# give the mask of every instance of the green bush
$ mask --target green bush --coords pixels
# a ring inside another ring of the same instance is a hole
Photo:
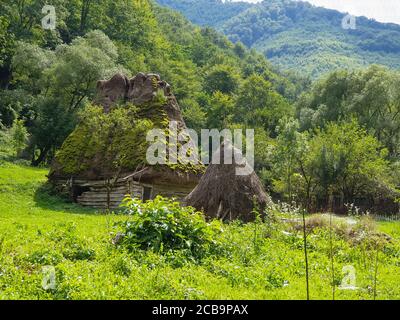
[[[125,210],[129,217],[126,221],[120,222],[115,226],[120,228],[123,235],[119,243],[131,250],[137,249],[150,250],[161,253],[169,253],[176,250],[183,250],[189,256],[196,258],[201,258],[205,253],[210,251],[216,244],[213,238],[217,231],[218,222],[207,223],[201,213],[197,212],[191,207],[181,207],[179,203],[169,199],[158,196],[153,200],[145,202],[137,199],[126,198],[121,205]]]
[[[0,155],[8,155],[12,153],[11,140],[10,130],[8,130],[4,128],[2,130],[1,123],[0,121]]]

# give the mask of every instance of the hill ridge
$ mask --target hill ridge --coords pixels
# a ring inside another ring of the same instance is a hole
[[[211,26],[224,33],[234,42],[240,41],[249,47],[256,49],[261,52],[274,64],[283,69],[295,70],[316,78],[337,68],[353,69],[372,64],[380,64],[396,69],[400,69],[400,25],[393,23],[384,23],[365,17],[356,17],[356,29],[342,29],[342,19],[348,14],[336,10],[316,6],[304,1],[280,0],[268,0],[255,4],[235,2],[223,2],[219,0],[201,0],[197,1],[189,0],[180,1],[172,0],[158,0],[159,4],[168,6],[183,13],[188,19],[197,24]],[[199,11],[203,13],[193,15]],[[214,9],[208,9],[214,5]],[[219,19],[218,23],[214,22]]]

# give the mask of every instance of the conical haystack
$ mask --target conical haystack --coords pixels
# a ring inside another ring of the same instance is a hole
[[[253,210],[256,203],[259,211],[262,215],[267,204],[271,202],[270,198],[265,192],[261,182],[254,171],[247,175],[237,175],[237,168],[244,168],[245,164],[241,161],[236,161],[241,157],[241,152],[230,144],[223,145],[217,150],[216,155],[220,155],[220,164],[213,163],[209,165],[198,185],[185,199],[186,205],[191,206],[203,212],[210,218],[216,218],[224,220],[231,220],[240,219],[247,222],[256,219]],[[232,164],[224,164],[224,153],[236,155],[232,160]]]

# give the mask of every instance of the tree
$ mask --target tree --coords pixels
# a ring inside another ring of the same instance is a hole
[[[231,96],[218,91],[216,91],[212,96],[210,100],[210,105],[208,111],[208,124],[209,128],[213,128],[222,129],[227,128],[231,123],[232,125],[234,106],[234,101]]]
[[[110,40],[101,31],[92,31],[82,38],[77,38],[68,46],[59,46],[56,51],[57,61],[47,70],[45,75],[48,87],[48,94],[57,95],[61,92],[65,105],[71,113],[76,111],[82,104],[86,98],[94,95],[96,82],[100,79],[110,76],[117,71],[123,69],[118,67],[115,62],[118,56],[116,48]]]
[[[128,1],[112,1],[98,2],[89,17],[89,28],[102,30],[107,36],[115,41],[125,43],[129,43],[132,49],[141,53],[145,51],[153,50],[157,48],[156,42],[161,40],[157,31],[157,22],[152,12],[150,2],[146,0],[132,0]]]
[[[305,170],[305,160],[309,147],[306,133],[298,133],[299,125],[298,121],[292,118],[284,118],[279,121],[278,134],[275,143],[272,160],[273,164],[273,170],[275,178],[275,187],[276,191],[281,192],[290,201],[294,200],[295,196],[299,197],[299,194],[295,195],[293,191],[293,180],[295,179],[295,175],[301,175],[305,181],[306,187],[307,207],[310,190],[310,178],[308,174]],[[300,190],[299,185],[296,191]]]
[[[208,72],[205,80],[204,87],[207,92],[211,94],[216,93],[214,92],[219,91],[224,94],[230,94],[234,92],[238,88],[239,84],[239,76],[237,72],[233,67],[225,65],[216,65]]]
[[[0,16],[0,88],[7,88],[9,84],[11,71],[10,68],[11,61],[15,44],[15,38],[14,34],[8,33],[8,29],[10,21],[7,17]]]
[[[80,23],[80,33],[83,34],[84,34],[88,24],[88,18],[90,11],[92,0],[82,0],[81,8]]]
[[[340,200],[342,206],[335,209],[343,209],[345,203],[353,203],[358,199],[370,200],[382,197],[393,200],[398,192],[395,185],[399,183],[387,158],[387,151],[376,138],[369,134],[354,120],[341,123],[328,123],[324,129],[319,129],[312,133],[299,132],[299,124],[297,120],[291,119],[283,119],[280,123],[276,140],[272,149],[271,166],[274,190],[289,200],[295,200],[300,202],[309,210],[331,210],[333,205],[332,200],[335,198]],[[317,202],[312,206],[312,198]]]
[[[168,64],[161,63],[157,68],[164,79],[166,79],[169,83],[173,84],[173,90],[174,94],[179,102],[183,99],[189,98],[193,98],[196,94],[202,90],[201,82],[198,77],[195,70],[195,65],[191,61],[183,60],[177,60],[173,59],[175,60],[170,60]]]
[[[37,166],[46,161],[46,160],[50,161],[54,155],[56,148],[60,146],[68,135],[73,129],[76,124],[75,114],[68,111],[62,100],[50,97],[48,98],[42,98],[37,101],[36,110],[36,116],[33,123],[33,126],[29,128],[31,135],[30,151],[32,159],[32,165]]]
[[[252,75],[244,81],[239,91],[236,102],[235,115],[235,120],[238,122],[242,122],[249,126],[257,127],[259,126],[263,126],[265,130],[275,135],[279,120],[286,116],[291,116],[292,112],[290,105],[273,89],[271,83],[267,81],[262,77],[258,75]]]
[[[11,129],[11,136],[13,147],[15,148],[17,156],[21,154],[22,150],[26,147],[28,140],[28,133],[26,129],[22,120],[15,120]]]
[[[310,92],[305,93],[298,101],[296,105],[297,113],[300,120],[302,129],[307,129],[319,127],[324,127],[327,123],[348,120],[355,117],[360,124],[366,127],[368,131],[386,146],[393,157],[400,153],[400,96],[398,88],[400,84],[400,74],[377,66],[371,66],[367,69],[350,72],[346,71],[336,71],[314,85]]]
[[[32,107],[34,115],[31,125],[28,129],[31,135],[30,151],[32,155],[32,164],[38,165],[54,154],[55,148],[59,147],[68,134],[72,131],[76,122],[77,111],[85,104],[87,100],[94,97],[97,80],[110,76],[119,70],[124,70],[115,63],[118,57],[117,49],[109,38],[100,31],[92,31],[83,37],[76,38],[70,45],[59,45],[55,51],[47,50],[40,48],[36,45],[20,43],[13,58],[14,77],[19,86],[27,91],[36,94]]]
[[[200,130],[205,128],[206,122],[206,114],[195,100],[187,98],[188,99],[185,99],[181,100],[180,104],[182,108],[182,111],[184,119],[188,128],[193,129],[200,133]]]
[[[366,132],[366,130],[359,126],[355,119],[351,121],[337,124],[333,123],[328,124],[325,130],[318,130],[316,134],[310,141],[310,145],[308,166],[314,168],[314,174],[317,185],[316,196],[328,206],[329,196],[336,196],[341,198],[341,203],[353,203],[356,198],[371,198],[379,196],[383,194],[390,198],[392,194],[396,193],[395,182],[391,179],[391,175],[389,170],[390,164],[387,158],[388,152],[376,138]]]
[[[45,84],[44,82],[45,78],[45,71],[52,66],[56,60],[56,55],[53,51],[40,48],[38,45],[28,43],[19,41],[17,44],[14,55],[12,59],[13,80],[19,87],[34,94],[38,94],[43,91]]]
[[[234,47],[234,51],[237,56],[242,59],[245,57],[246,53],[246,47],[242,44],[244,43],[238,42],[237,42]]]

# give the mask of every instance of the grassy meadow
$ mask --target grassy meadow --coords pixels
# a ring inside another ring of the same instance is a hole
[[[214,240],[219,244],[220,250],[197,260],[188,259],[178,251],[160,254],[147,250],[130,251],[113,245],[112,239],[115,232],[114,223],[126,220],[126,216],[85,209],[52,195],[45,183],[48,170],[34,168],[3,161],[0,166],[0,299],[306,299],[305,270],[302,233],[297,222],[301,216],[295,213],[275,211],[273,221],[244,224],[239,223],[221,224],[220,231]],[[371,219],[355,217],[348,222],[340,218],[333,218],[334,232],[330,232],[326,224],[326,216],[308,217],[308,251],[310,278],[310,299],[333,299],[331,282],[335,279],[335,299],[378,299],[400,299],[400,222],[380,222],[375,226]],[[355,268],[356,289],[339,289],[345,276],[343,267],[351,265]],[[56,273],[56,287],[51,289],[43,287],[43,266],[54,266]],[[384,243],[376,248],[370,241],[380,232],[385,232],[380,237]],[[334,253],[334,276],[331,271],[330,251]]]

